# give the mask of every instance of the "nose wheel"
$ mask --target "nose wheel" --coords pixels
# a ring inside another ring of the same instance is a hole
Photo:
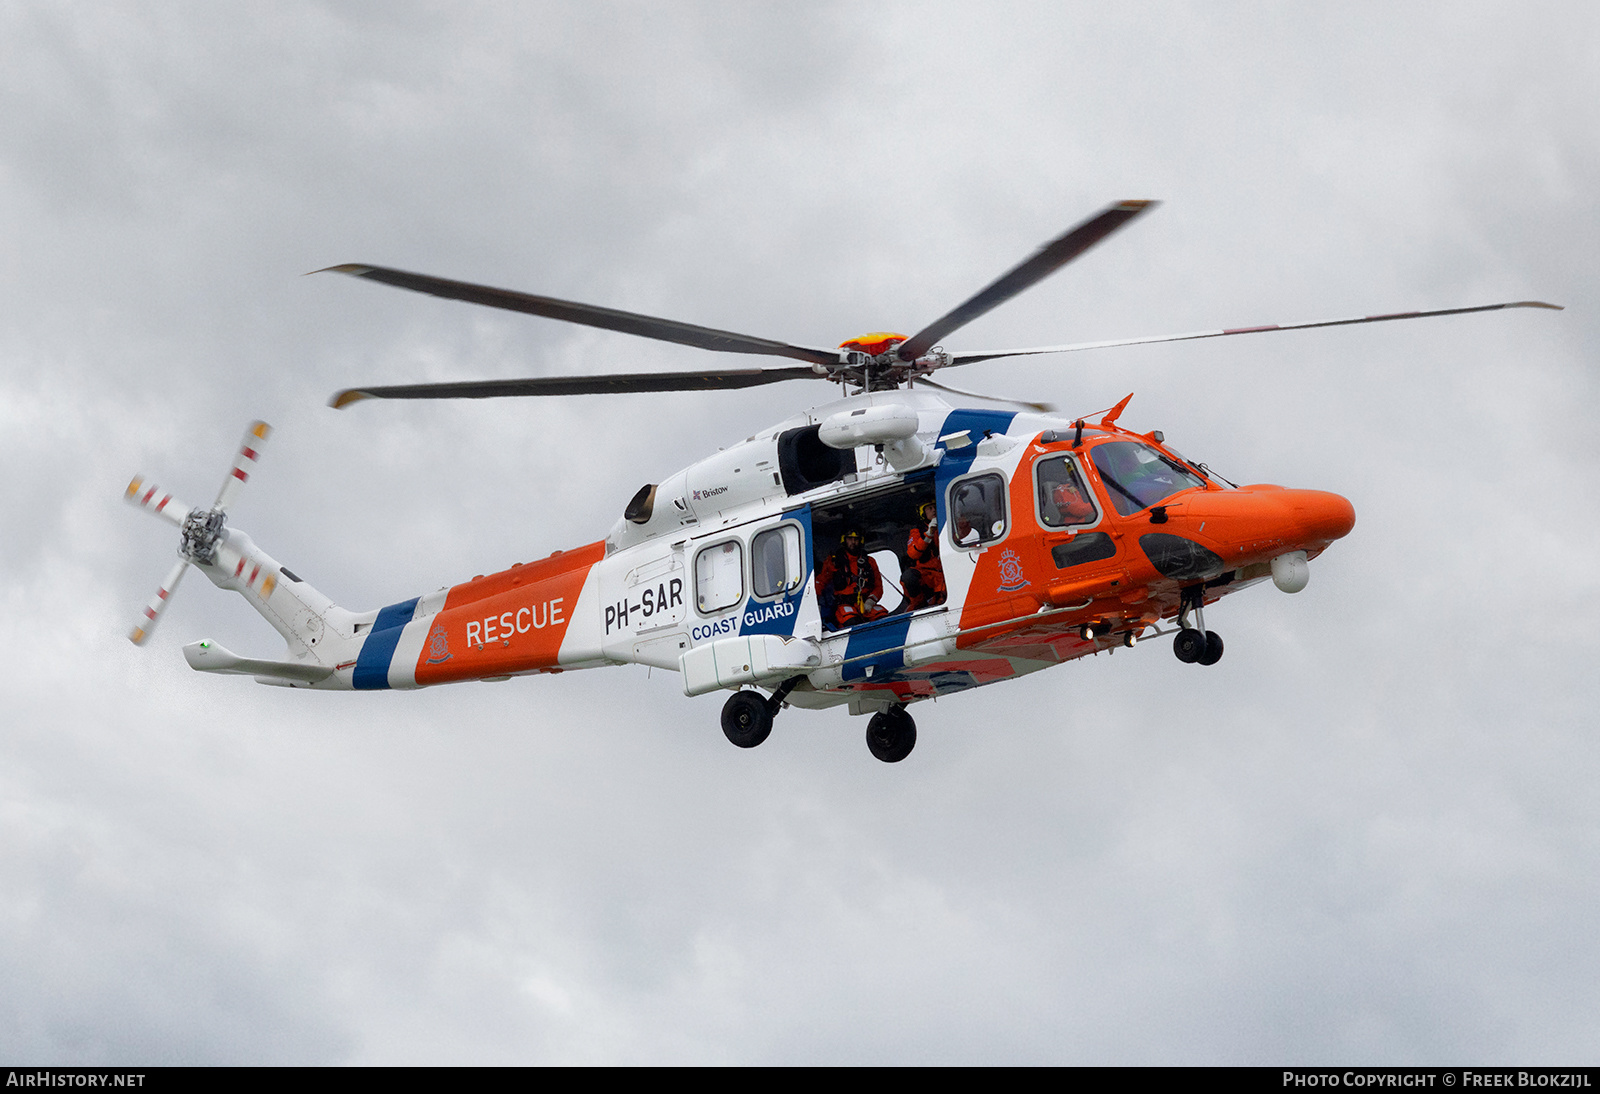
[[[1178,633],[1174,640],[1173,651],[1178,660],[1185,663],[1197,663],[1203,665],[1214,665],[1222,658],[1224,647],[1223,639],[1216,632],[1204,631],[1192,628],[1185,628]]]
[[[1208,666],[1216,664],[1223,657],[1224,643],[1220,635],[1204,629],[1203,608],[1203,585],[1184,590],[1178,621],[1181,628],[1174,640],[1173,651],[1178,660],[1185,663],[1196,663]],[[1195,627],[1190,625],[1188,617],[1192,610],[1195,618]]]

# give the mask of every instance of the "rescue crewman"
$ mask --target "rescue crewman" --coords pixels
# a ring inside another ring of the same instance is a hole
[[[882,578],[876,563],[864,550],[864,538],[859,530],[850,529],[841,538],[840,548],[828,558],[819,572],[816,581],[821,614],[832,630],[887,617],[889,613],[878,604],[882,596]]]
[[[1057,510],[1061,524],[1068,525],[1093,522],[1096,516],[1095,508],[1083,495],[1074,475],[1072,480],[1056,484],[1052,490],[1052,500]]]
[[[937,507],[932,501],[920,506],[918,512],[919,524],[909,529],[906,555],[911,565],[901,575],[905,598],[905,610],[910,611],[943,603],[946,597],[946,589],[939,552],[937,524]]]

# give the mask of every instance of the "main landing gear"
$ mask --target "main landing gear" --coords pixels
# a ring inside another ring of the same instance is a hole
[[[796,677],[782,684],[769,699],[755,690],[740,690],[728,697],[721,714],[721,727],[729,741],[740,748],[753,748],[765,741],[770,734],[774,719],[789,693],[805,677]],[[873,756],[886,763],[897,763],[909,755],[916,744],[916,725],[902,704],[874,714],[869,720],[866,732],[867,745]]]
[[[763,697],[760,693],[752,690],[737,691],[728,698],[721,713],[721,727],[729,741],[740,748],[752,748],[762,743],[770,734],[774,719],[789,694],[805,677],[797,676],[786,681],[776,689],[770,698]]]
[[[1223,657],[1224,643],[1219,634],[1204,629],[1203,602],[1204,585],[1199,585],[1183,590],[1178,622],[1181,628],[1174,640],[1173,651],[1178,660],[1185,663],[1196,663],[1207,666],[1216,664]],[[1196,626],[1190,626],[1188,618],[1190,611],[1194,613]]]
[[[876,759],[887,763],[897,763],[909,755],[916,743],[916,725],[904,706],[896,706],[871,716],[866,731],[866,740],[869,750]]]

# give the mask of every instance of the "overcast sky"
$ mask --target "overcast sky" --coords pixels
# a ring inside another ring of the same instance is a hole
[[[60,5],[0,0],[0,634],[0,1058],[9,1063],[1224,1063],[1594,1063],[1600,1036],[1600,785],[1595,257],[1600,251],[1600,15],[1584,3],[1284,4],[495,4]],[[831,394],[819,383],[735,393],[324,407],[332,390],[361,383],[722,366],[740,361],[305,272],[341,262],[381,263],[824,346],[869,330],[915,330],[1081,217],[1124,197],[1166,204],[1044,284],[947,341],[959,351],[1539,298],[1567,311],[1527,311],[970,366],[952,382],[1093,411],[1136,391],[1123,423],[1151,429],[1234,480],[1338,490],[1359,517],[1296,597],[1258,586],[1207,613],[1228,651],[1214,669],[1180,665],[1161,641],[917,708],[918,750],[899,766],[874,762],[844,711],[785,713],[760,749],[736,750],[717,728],[721,695],[684,699],[675,674],[628,667],[410,693],[307,695],[189,671],[179,647],[203,636],[270,658],[280,641],[241,600],[191,574],[145,649],[123,637],[174,557],[173,531],[121,504],[134,471],[208,503],[250,418],[278,428],[232,520],[341,604],[364,610],[601,537],[636,488]]]

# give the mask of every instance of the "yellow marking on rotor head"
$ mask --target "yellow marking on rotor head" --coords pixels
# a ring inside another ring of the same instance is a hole
[[[263,421],[258,420],[252,424],[251,433],[259,439],[265,440],[271,432],[271,427]]]
[[[147,632],[141,628],[135,627],[132,631],[129,636],[130,641],[136,645],[142,645],[147,636]]]
[[[141,476],[136,475],[132,480],[129,485],[126,492],[126,497],[132,497],[136,495],[143,485],[144,481]]]
[[[840,344],[839,348],[864,352],[874,356],[884,353],[891,345],[906,341],[906,336],[900,333],[879,331],[865,334]]]

